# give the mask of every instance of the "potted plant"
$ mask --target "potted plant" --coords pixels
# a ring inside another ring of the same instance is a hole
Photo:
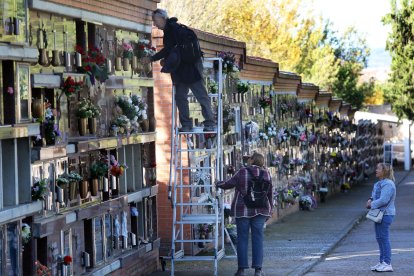
[[[261,97],[259,100],[259,104],[263,109],[267,107],[271,106],[272,102],[272,101],[271,97],[265,96]]]
[[[65,197],[68,195],[69,191],[69,178],[64,175],[62,175],[56,178],[56,185],[57,183],[56,189],[57,197],[57,201],[61,203],[65,202]]]
[[[78,128],[80,136],[84,136],[86,134],[87,128],[88,118],[90,118],[92,114],[89,108],[90,104],[90,100],[85,98],[81,98],[80,103],[79,101],[77,112],[76,110],[76,115],[78,118]]]
[[[31,230],[30,226],[26,223],[22,223],[21,233],[22,239],[23,244],[27,244],[30,241],[31,237]]]
[[[88,118],[88,122],[89,132],[90,134],[94,134],[96,133],[97,125],[97,118],[101,115],[101,111],[99,107],[96,106],[90,102],[89,108],[91,116],[91,117]]]
[[[83,85],[83,81],[76,81],[70,76],[68,76],[62,84],[62,86],[61,88],[63,93],[69,98],[74,95],[81,91]]]
[[[99,188],[100,190],[100,184],[102,180],[102,177],[106,176],[108,172],[108,166],[106,162],[104,160],[100,159],[94,163],[90,166],[90,170],[92,179],[91,194],[92,196],[96,196],[98,193]]]
[[[31,192],[32,200],[44,200],[47,195],[49,191],[48,186],[48,181],[50,181],[46,178],[44,179],[36,179],[32,187]]]
[[[109,165],[110,163],[110,173],[112,177],[111,181],[112,189],[117,190],[117,178],[123,175],[125,169],[127,169],[127,167],[125,164],[121,165],[115,158],[112,154],[110,157]]]
[[[150,40],[143,38],[138,41],[137,54],[138,58],[149,57],[153,56],[156,52],[156,48],[151,46],[151,44]],[[151,72],[151,65],[150,63],[145,65],[139,64],[138,63],[137,69],[139,69],[146,75],[150,70]]]
[[[61,136],[61,134],[58,128],[58,126],[55,122],[55,118],[53,110],[49,107],[48,107],[45,112],[44,120],[43,121],[44,137],[46,141],[46,145],[54,145],[56,141],[57,138]]]
[[[131,44],[132,43],[125,42],[122,44],[123,52],[123,67],[124,71],[129,71],[130,67],[130,61],[132,60],[133,56],[133,48]]]
[[[108,69],[106,66],[105,58],[99,49],[95,47],[91,48],[87,51],[86,51],[79,45],[75,47],[77,54],[81,54],[81,62],[77,66],[78,71],[86,74],[85,82],[89,88],[90,87],[95,84],[96,79],[102,83],[105,82],[108,77]]]
[[[248,92],[249,88],[249,83],[247,82],[243,82],[245,81],[238,80],[236,86],[237,88],[237,92],[242,94]]]
[[[76,198],[77,190],[79,184],[78,183],[83,179],[81,175],[75,172],[72,172],[67,175],[69,182],[69,198],[70,200],[74,200]]]

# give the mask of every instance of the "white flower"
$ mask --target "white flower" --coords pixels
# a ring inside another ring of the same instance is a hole
[[[145,114],[142,114],[142,119],[146,120],[147,119],[148,119],[146,112]]]

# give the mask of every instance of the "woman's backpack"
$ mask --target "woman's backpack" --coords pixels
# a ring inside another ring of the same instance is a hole
[[[247,193],[243,197],[244,202],[247,208],[264,208],[268,207],[268,198],[267,196],[269,188],[271,184],[270,181],[264,179],[264,170],[261,170],[259,176],[255,176],[251,170],[248,166],[246,169],[250,176],[248,183]]]

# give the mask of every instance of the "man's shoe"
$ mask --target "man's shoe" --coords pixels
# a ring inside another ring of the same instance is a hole
[[[372,268],[370,268],[371,270],[372,271],[376,271],[376,269],[383,265],[383,262],[379,262],[375,265],[370,267]]]
[[[393,272],[393,269],[391,264],[389,264],[383,263],[383,264],[375,270],[378,272]]]
[[[235,276],[245,276],[245,274],[244,269],[240,269],[240,267],[234,275]]]
[[[203,131],[207,132],[211,132],[216,130],[215,126],[204,126]]]
[[[177,130],[179,131],[177,132],[191,132],[193,128],[188,126],[183,126]]]

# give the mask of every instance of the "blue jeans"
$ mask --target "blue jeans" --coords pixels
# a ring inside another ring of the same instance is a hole
[[[380,252],[380,262],[384,262],[388,264],[391,264],[391,247],[389,239],[389,229],[391,224],[392,224],[394,217],[393,215],[384,215],[384,216],[381,223],[375,223],[375,227],[376,239],[378,243]]]
[[[249,229],[251,229],[252,241],[252,268],[261,269],[263,260],[263,240],[264,224],[267,217],[262,215],[258,215],[251,218],[236,218],[237,232],[237,246],[238,268],[244,269],[249,268],[248,261],[248,251],[249,233]]]

